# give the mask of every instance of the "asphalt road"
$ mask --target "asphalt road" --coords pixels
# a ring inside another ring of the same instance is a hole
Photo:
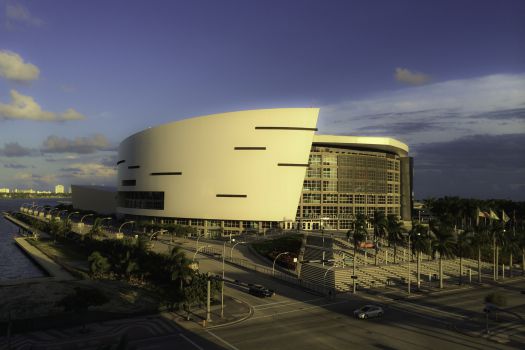
[[[524,348],[523,344],[510,343],[502,344],[479,337],[468,336],[457,331],[456,326],[472,315],[481,314],[483,297],[489,292],[488,288],[463,290],[407,300],[395,300],[363,294],[338,296],[335,300],[312,294],[284,284],[262,275],[240,269],[226,264],[225,269],[226,277],[249,283],[260,283],[276,291],[277,295],[271,298],[262,299],[248,294],[245,290],[228,287],[227,293],[252,305],[254,312],[251,318],[235,325],[202,331],[199,335],[228,349],[343,349],[353,347],[361,349],[501,349]],[[367,303],[381,304],[385,309],[385,316],[381,319],[357,320],[351,317],[353,310]],[[222,263],[210,258],[200,258],[200,271],[222,273]],[[520,283],[507,287],[499,287],[512,294],[512,304],[524,303],[519,293]]]

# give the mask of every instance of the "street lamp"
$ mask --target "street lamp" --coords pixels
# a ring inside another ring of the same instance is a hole
[[[221,291],[221,318],[223,318],[224,312],[224,288],[225,268],[225,248],[227,241],[224,241],[223,247],[222,260],[222,272]],[[235,242],[235,239],[232,239],[232,242]]]
[[[132,224],[136,222],[134,221],[127,221],[120,225],[119,230],[118,228],[117,238],[122,237],[121,228],[122,230],[123,226],[127,224]]]
[[[102,224],[103,221],[106,220],[110,220],[113,218],[111,217],[107,217],[103,218],[99,220],[99,224],[102,228],[103,227]]]
[[[233,257],[232,258],[233,251],[236,245],[240,244],[244,244],[247,242],[240,241],[238,242],[236,242],[232,247],[230,251],[230,261]]]
[[[323,286],[326,290],[326,277],[328,272],[336,267],[335,263],[334,265],[328,268],[325,272],[323,279]],[[335,276],[334,279],[335,281]]]
[[[274,260],[273,262],[272,271],[272,276],[275,276],[275,266],[276,262],[279,257],[279,256],[283,255],[287,255],[290,253],[288,252],[283,252],[279,254],[278,254]]]
[[[408,258],[408,262],[407,266],[408,270],[407,275],[407,285],[408,287],[407,291],[410,296],[411,292],[411,272],[410,268],[411,268],[410,262],[411,258],[410,253],[411,255],[411,243],[410,234],[407,232],[403,232],[402,234],[403,236],[407,236],[408,240],[408,254],[409,254]],[[419,280],[418,283],[419,285]]]
[[[200,247],[199,247],[194,254],[192,260],[192,262],[194,262],[197,254],[199,250],[203,250],[202,249],[210,247],[210,245],[204,245]]]
[[[82,217],[79,223],[80,232],[82,235],[83,227],[82,225],[84,218],[91,216],[94,216],[94,214],[90,213],[92,214],[87,214]]]
[[[70,213],[69,213],[66,220],[66,223],[69,222],[71,216],[76,214],[80,214],[79,213],[78,211]]]
[[[66,209],[59,211],[57,215],[58,218],[60,218],[62,214],[61,213],[69,211]]]

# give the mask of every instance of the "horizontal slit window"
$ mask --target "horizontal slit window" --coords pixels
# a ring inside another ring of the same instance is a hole
[[[299,167],[307,167],[310,165],[306,164],[290,163],[278,163],[278,166],[282,166]]]
[[[297,127],[286,127],[268,126],[256,126],[255,129],[258,130],[287,130],[306,131],[318,131],[318,129],[317,128]]]
[[[122,186],[135,186],[136,184],[136,180],[122,180],[121,183]]]
[[[234,147],[234,150],[266,150],[266,147]]]
[[[182,172],[154,172],[149,174],[152,176],[161,176],[178,175],[182,175]]]
[[[248,196],[245,194],[217,194],[216,197],[224,197],[229,198],[227,197],[236,198],[245,198]]]
[[[117,162],[117,166],[118,165],[125,162],[125,160],[121,160]]]
[[[132,166],[128,166],[128,169],[137,169],[141,167],[138,165],[134,165]]]

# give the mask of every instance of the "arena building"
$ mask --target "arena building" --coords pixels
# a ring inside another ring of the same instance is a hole
[[[118,191],[116,209],[117,214],[133,220],[151,220],[195,226],[203,235],[237,234],[242,232],[300,228],[307,230],[348,230],[356,213],[363,213],[371,217],[376,210],[398,215],[403,221],[410,221],[412,196],[412,163],[407,145],[392,138],[320,135],[315,135],[319,110],[315,108],[291,108],[287,109],[266,109],[225,113],[187,119],[147,129],[129,137],[120,144],[118,154]]]

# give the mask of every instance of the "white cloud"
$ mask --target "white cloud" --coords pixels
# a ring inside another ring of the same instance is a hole
[[[68,175],[75,178],[79,178],[83,179],[90,178],[88,179],[99,178],[115,178],[117,173],[115,167],[110,167],[97,163],[74,163],[67,167],[60,169],[66,173],[62,176]]]
[[[21,4],[17,3],[18,4],[6,4],[5,11],[5,22],[7,29],[11,30],[15,28],[15,24],[18,23],[34,27],[38,27],[44,24],[42,20],[31,14],[28,9]]]
[[[84,154],[93,153],[97,151],[101,151],[112,150],[109,142],[105,136],[100,134],[96,134],[89,137],[79,137],[71,140],[53,135],[49,136],[43,143],[41,151],[45,153],[75,153]]]
[[[32,97],[21,94],[15,90],[10,90],[11,101],[8,103],[4,103],[0,102],[0,119],[22,119],[40,121],[59,121],[80,120],[85,118],[83,115],[71,108],[62,113],[56,113],[42,110],[40,106]]]
[[[404,68],[399,68],[399,67],[395,69],[395,74],[394,76],[397,81],[405,83],[412,85],[421,85],[430,81],[430,76],[427,75],[419,72],[413,72],[408,69]]]
[[[520,132],[525,132],[525,74],[498,74],[476,78],[441,82],[418,87],[407,88],[360,100],[352,100],[321,108],[320,129],[322,133],[351,134],[371,134],[392,136],[401,138],[412,143],[446,141],[473,134],[506,134]]]
[[[17,81],[30,81],[38,79],[40,71],[38,67],[30,63],[25,63],[21,56],[13,52],[5,50],[0,50],[0,77],[10,80]]]

